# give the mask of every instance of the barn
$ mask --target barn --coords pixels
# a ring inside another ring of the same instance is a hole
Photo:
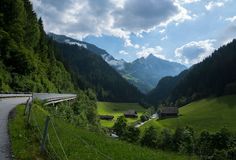
[[[137,112],[134,110],[129,110],[125,112],[124,115],[126,118],[137,118],[138,116]]]
[[[114,116],[110,115],[99,115],[99,118],[102,120],[113,120]]]
[[[164,118],[173,117],[177,117],[179,112],[178,113],[178,108],[176,107],[163,107],[159,109],[158,114],[159,118]]]

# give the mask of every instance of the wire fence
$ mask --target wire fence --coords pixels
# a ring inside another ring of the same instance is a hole
[[[108,155],[99,150],[95,145],[82,137],[78,134],[70,130],[70,128],[66,128],[66,126],[62,126],[60,123],[67,115],[51,115],[46,111],[39,105],[32,103],[29,101],[26,105],[26,114],[29,118],[27,123],[33,127],[33,133],[37,138],[41,145],[41,152],[47,155],[50,160],[67,160],[74,159],[79,160],[81,156],[85,156],[89,159],[95,157],[101,157],[96,159],[107,160],[112,160],[112,158]],[[79,148],[80,152],[72,156],[73,152],[78,150],[77,145],[84,147]],[[49,117],[49,121],[47,123],[47,117]],[[75,143],[81,143],[79,145]]]

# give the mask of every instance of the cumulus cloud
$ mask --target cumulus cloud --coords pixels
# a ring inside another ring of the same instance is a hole
[[[141,30],[147,30],[153,27],[158,25],[162,22],[166,21],[171,17],[178,13],[178,8],[172,1],[168,0],[155,0],[157,1],[151,0],[147,0],[143,1],[137,0],[127,0],[124,5],[124,7],[113,12],[113,15],[116,17],[114,25],[116,27],[123,28],[123,29],[135,32],[139,32]]]
[[[213,9],[217,7],[223,7],[224,6],[224,2],[222,2],[210,1],[209,3],[205,5],[206,10],[208,10],[208,11]]]
[[[137,57],[147,57],[151,54],[157,57],[164,59],[166,59],[166,57],[162,54],[163,48],[161,46],[157,46],[155,47],[142,47],[142,49],[140,51],[136,53]]]
[[[215,40],[205,40],[201,41],[193,41],[184,45],[180,47],[175,50],[175,55],[179,62],[184,64],[187,65],[192,65],[197,63],[201,61],[205,58],[209,56],[214,50],[215,48],[213,47]]]
[[[31,0],[36,11],[43,19],[46,31],[61,34],[65,34],[80,39],[89,35],[99,36],[104,35],[112,35],[124,39],[125,46],[136,47],[130,40],[130,34],[134,33],[137,35],[144,31],[149,31],[161,25],[164,26],[172,22],[179,23],[192,19],[189,13],[178,1],[172,0],[147,0],[143,1],[137,0],[76,0]]]

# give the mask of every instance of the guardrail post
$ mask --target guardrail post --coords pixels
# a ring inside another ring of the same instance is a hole
[[[45,150],[45,146],[47,138],[48,130],[48,129],[50,118],[51,117],[47,116],[45,121],[45,125],[44,129],[43,138],[41,143],[41,147],[40,148],[42,154]]]

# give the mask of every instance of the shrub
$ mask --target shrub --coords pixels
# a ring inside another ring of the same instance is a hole
[[[146,129],[144,135],[141,140],[141,145],[153,148],[157,148],[158,146],[159,141],[157,133],[157,130],[152,126],[150,126],[150,127]]]

